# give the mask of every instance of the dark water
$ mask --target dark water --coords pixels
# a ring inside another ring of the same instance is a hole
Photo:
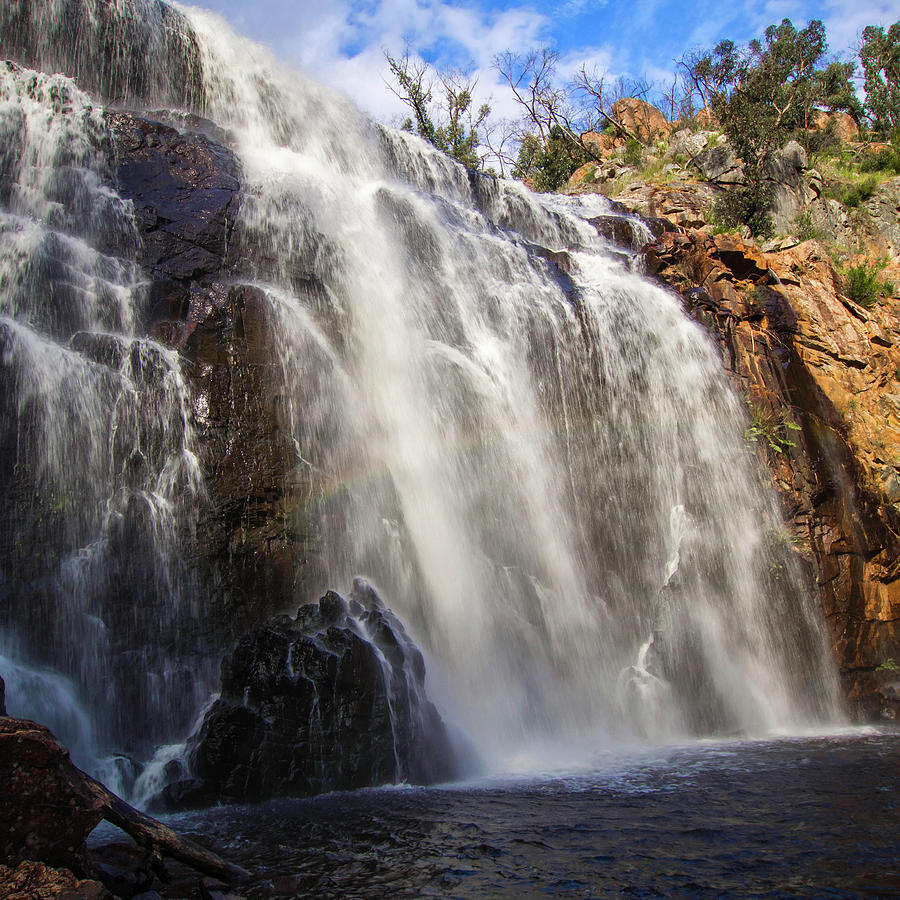
[[[384,789],[176,816],[173,825],[194,834],[253,871],[255,880],[243,891],[250,897],[447,897],[451,898],[600,897],[768,898],[773,897],[900,897],[900,731],[879,731],[769,742],[714,743],[599,759],[593,771],[564,777],[533,777],[432,789]]]

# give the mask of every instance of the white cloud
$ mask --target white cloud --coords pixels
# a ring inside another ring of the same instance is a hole
[[[831,48],[838,51],[847,48],[855,49],[864,26],[877,25],[887,26],[900,20],[900,0],[879,0],[863,2],[859,0],[828,0],[825,5],[825,12],[821,17],[826,27]]]
[[[230,0],[201,0],[201,4],[228,17],[242,33],[269,44],[280,57],[301,67],[313,77],[350,95],[362,108],[386,122],[403,115],[405,108],[384,83],[387,71],[382,50],[401,55],[407,46],[443,67],[458,67],[478,78],[477,99],[479,103],[490,98],[500,115],[511,115],[514,110],[491,65],[495,55],[507,49],[534,47],[548,40],[550,21],[544,13],[525,7],[494,11],[482,9],[474,2],[451,5],[443,0],[375,0],[364,5],[343,0],[325,3],[308,0],[256,0],[249,14],[245,4]]]

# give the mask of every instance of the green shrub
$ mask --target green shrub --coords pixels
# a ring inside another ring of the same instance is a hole
[[[748,226],[752,234],[757,237],[769,237],[775,232],[771,216],[773,201],[772,187],[763,178],[754,178],[750,169],[745,183],[723,194],[714,201],[712,213],[716,223],[727,229],[735,228],[744,225]]]
[[[883,297],[892,295],[895,286],[890,282],[880,278],[880,272],[883,266],[872,263],[863,262],[849,268],[845,275],[845,290],[848,297],[862,307],[870,307]]]
[[[749,442],[764,440],[771,450],[779,454],[784,452],[787,448],[797,446],[791,439],[790,432],[803,430],[799,425],[783,416],[779,417],[774,414],[767,414],[748,399],[747,405],[750,412],[751,422],[744,432],[744,439]]]
[[[637,167],[641,165],[643,157],[643,146],[637,139],[629,137],[625,145],[623,159],[626,165]]]
[[[869,153],[865,154],[860,162],[860,170],[863,172],[885,172],[893,175],[900,174],[900,149],[893,146],[876,153]]]
[[[531,181],[537,192],[550,192],[558,190],[563,187],[571,174],[588,160],[582,149],[572,144],[558,128],[552,129],[546,144],[542,144],[538,136],[531,134],[525,135],[521,143],[513,177]]]
[[[805,212],[797,216],[794,223],[797,238],[801,241],[814,240],[821,240],[823,236],[821,230],[816,227],[809,211]]]
[[[847,206],[853,208],[857,207],[873,196],[878,187],[878,179],[873,175],[868,175],[858,182],[846,186],[843,193],[842,202]]]

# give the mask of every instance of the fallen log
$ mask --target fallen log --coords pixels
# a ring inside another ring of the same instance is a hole
[[[219,856],[177,833],[159,821],[137,810],[89,775],[78,770],[85,780],[87,788],[102,804],[103,818],[129,835],[139,844],[157,855],[170,857],[204,874],[229,882],[249,877],[249,873],[242,868],[223,859]]]
[[[84,869],[87,863],[84,853],[85,839],[103,818],[128,834],[157,859],[166,856],[183,863],[201,873],[228,882],[248,877],[248,873],[134,808],[99,782],[72,764],[68,752],[46,728],[31,721],[0,716],[0,861],[14,865],[23,860],[37,860],[58,867]]]

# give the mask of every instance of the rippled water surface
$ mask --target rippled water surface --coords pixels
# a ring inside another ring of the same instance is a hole
[[[760,742],[722,742],[600,757],[590,769],[576,774],[515,777],[430,789],[394,788],[174,816],[173,824],[209,843],[254,873],[248,897],[691,897],[900,897],[900,852],[898,798],[900,787],[900,731],[871,730],[833,736]]]

